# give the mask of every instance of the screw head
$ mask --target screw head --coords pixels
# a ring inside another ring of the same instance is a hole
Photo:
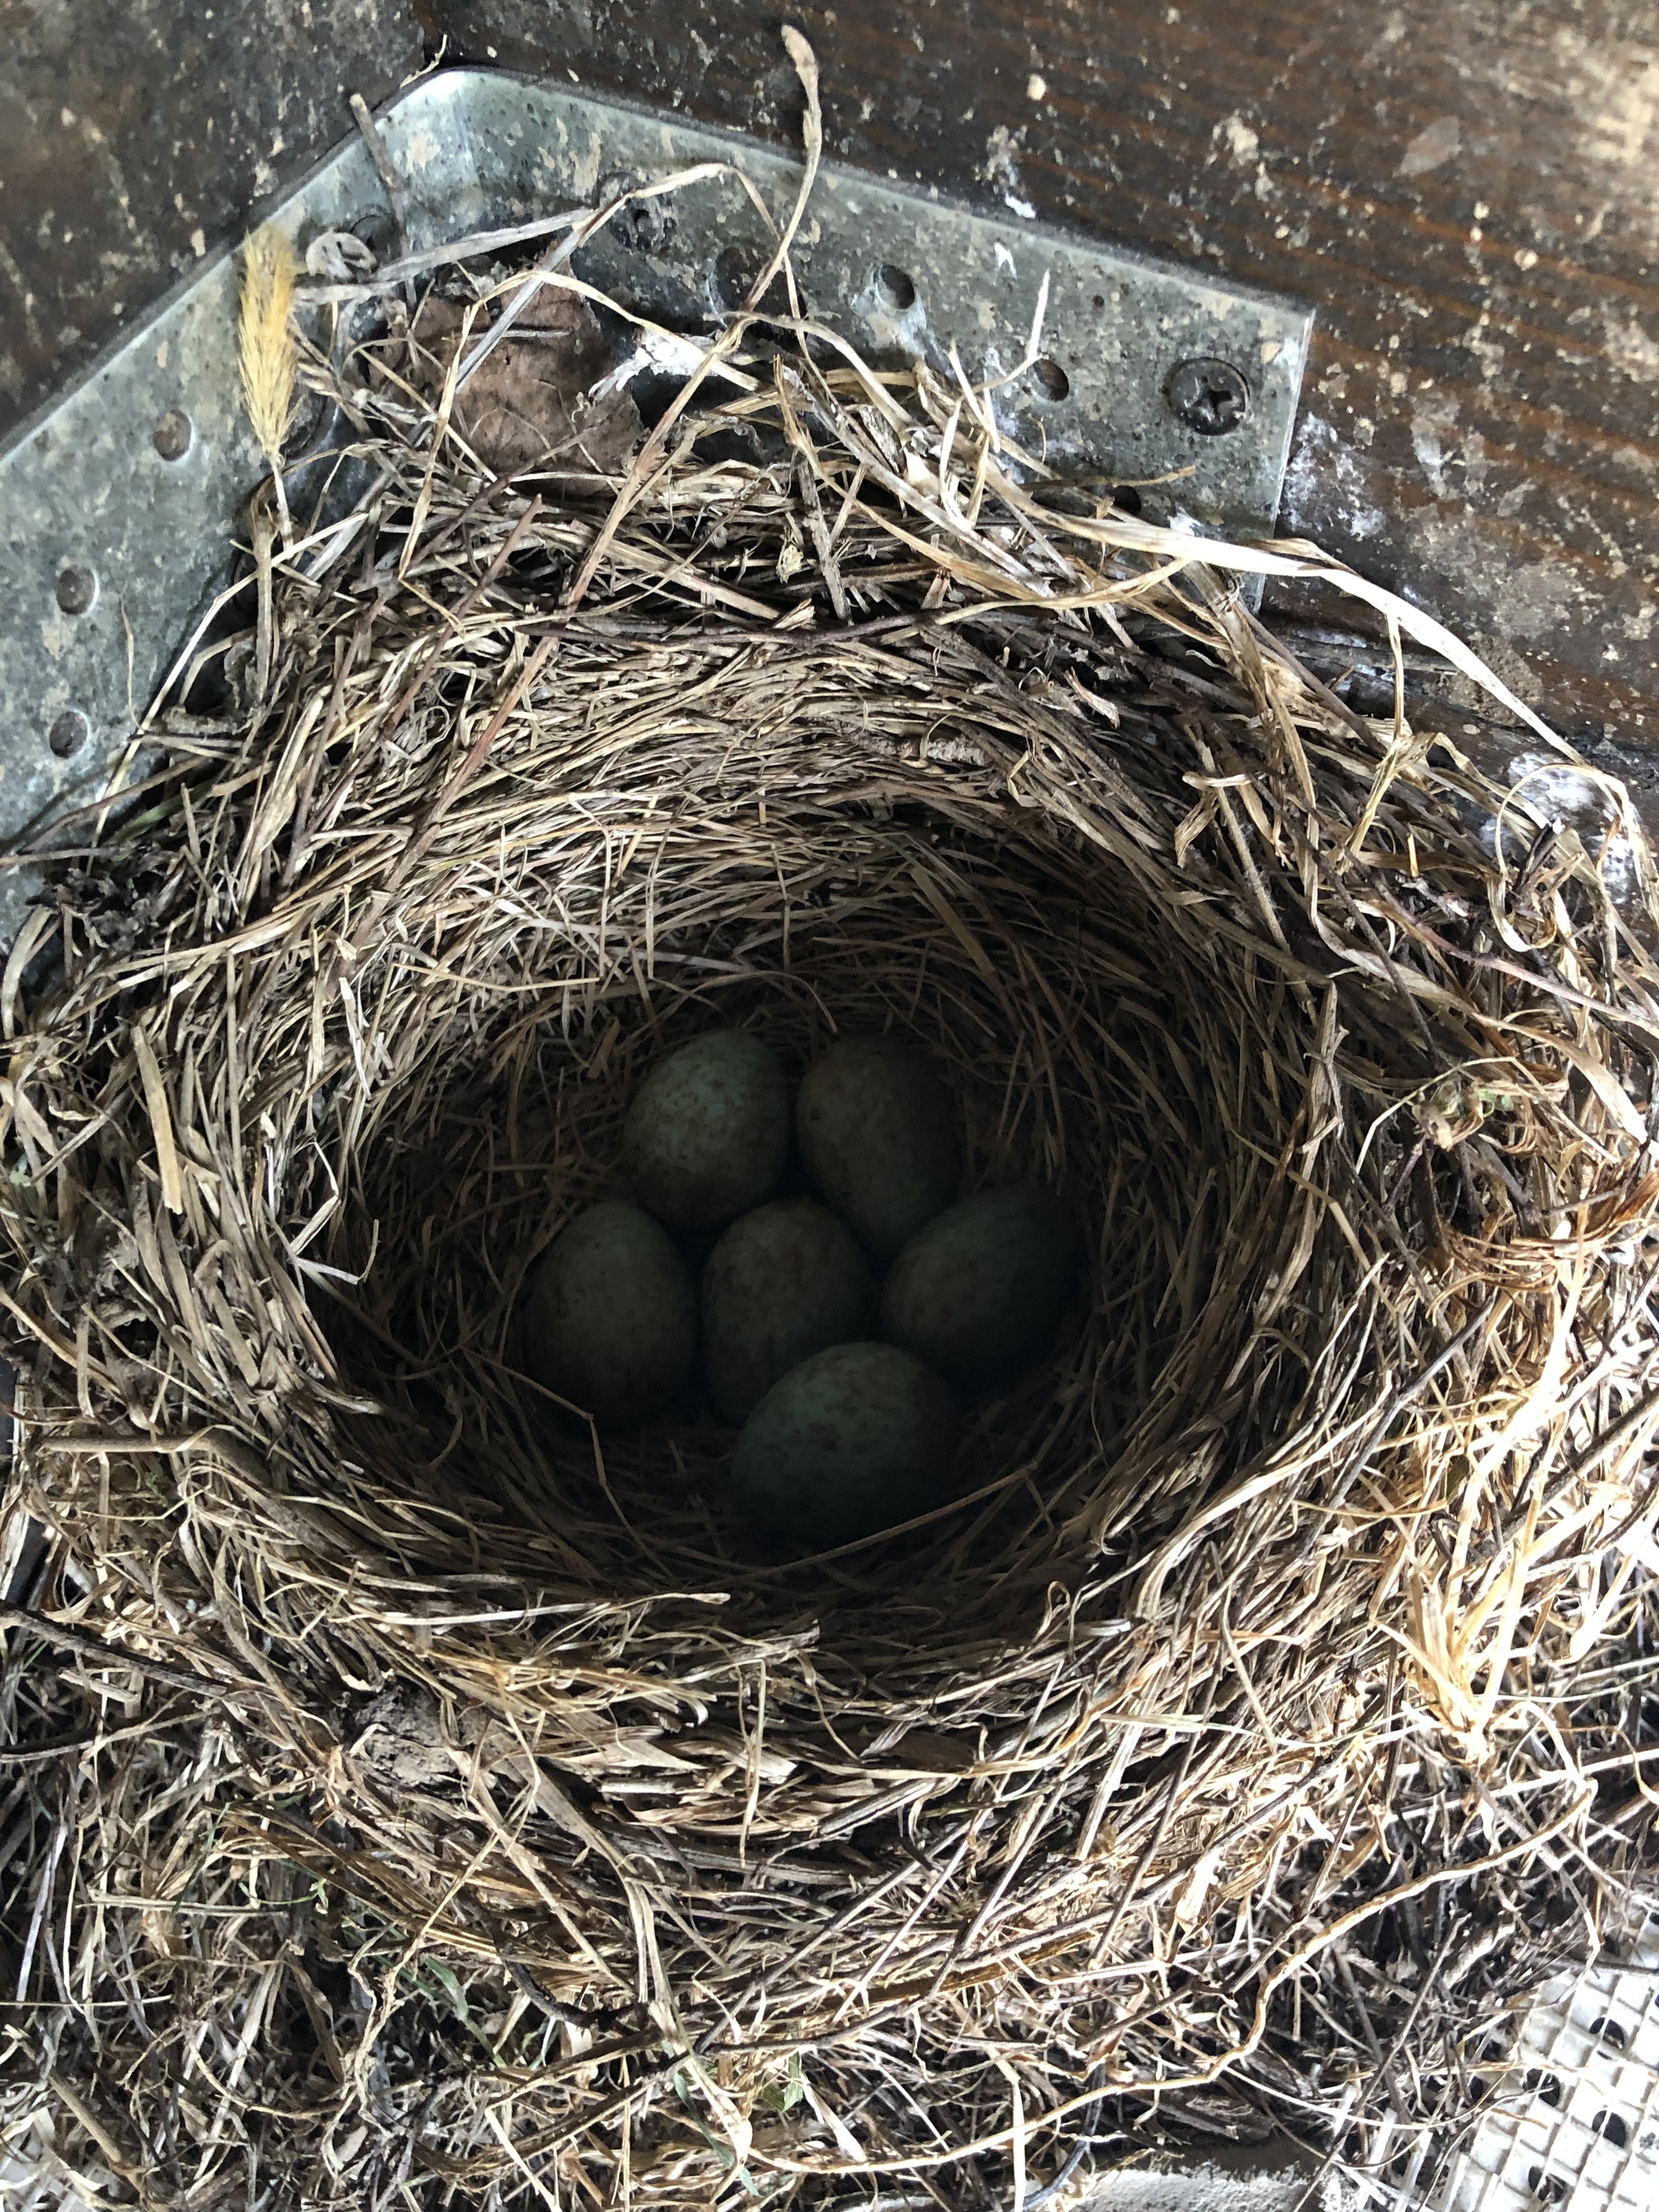
[[[153,427],[151,440],[155,450],[163,460],[171,463],[181,459],[189,451],[193,437],[193,427],[188,416],[180,410],[173,409],[163,414]]]
[[[1170,409],[1187,427],[1202,435],[1220,435],[1236,429],[1244,420],[1251,403],[1249,386],[1242,374],[1231,363],[1216,358],[1204,357],[1181,362],[1170,373],[1164,388]]]
[[[90,610],[97,597],[98,580],[94,571],[83,567],[70,564],[60,572],[56,580],[55,597],[58,606],[64,614],[81,617]]]
[[[88,718],[81,709],[71,708],[59,713],[50,726],[46,738],[51,750],[58,758],[68,758],[79,750],[90,737],[91,728]]]

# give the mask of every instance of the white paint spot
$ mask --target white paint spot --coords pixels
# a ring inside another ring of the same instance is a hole
[[[1420,562],[1418,581],[1426,599],[1435,597],[1435,571],[1481,611],[1482,636],[1472,641],[1501,676],[1524,694],[1530,683],[1522,664],[1517,666],[1518,684],[1493,652],[1514,652],[1533,641],[1550,639],[1583,618],[1586,593],[1582,577],[1560,561],[1516,562],[1499,550],[1492,525],[1460,507],[1419,516],[1413,526]]]
[[[1632,380],[1646,385],[1659,381],[1659,342],[1650,337],[1632,312],[1622,323],[1611,312],[1604,310],[1602,318],[1606,337],[1606,355],[1613,366]]]
[[[1012,255],[1002,241],[997,240],[994,244],[994,255],[997,265],[1005,269],[1012,275],[1017,275],[1016,263]]]
[[[1032,73],[1028,79],[1026,91],[1028,99],[1035,102],[1041,102],[1046,98],[1048,88],[1045,79],[1040,74]]]
[[[191,232],[189,242],[195,256],[198,259],[204,257],[206,250],[206,241],[204,228],[198,227]]]
[[[1420,406],[1413,410],[1411,426],[1411,436],[1413,451],[1431,489],[1437,499],[1448,496],[1443,471],[1445,455],[1441,433],[1449,427],[1443,410]]]
[[[1601,59],[1610,67],[1601,88],[1601,95],[1588,121],[1597,150],[1609,162],[1623,168],[1641,163],[1659,115],[1659,56],[1638,48],[1626,48],[1624,66],[1620,66],[1617,42],[1606,41]],[[1574,41],[1585,48],[1587,59],[1595,54],[1586,40]],[[1572,40],[1572,33],[1563,33],[1562,39]]]
[[[1435,119],[1413,138],[1405,148],[1396,173],[1407,176],[1430,172],[1451,160],[1461,150],[1461,126],[1455,116],[1445,116]]]
[[[1563,27],[1547,39],[1516,44],[1504,58],[1498,81],[1506,102],[1535,104],[1552,118],[1551,129],[1562,129],[1560,182],[1583,203],[1583,236],[1594,238],[1613,206],[1650,239],[1659,242],[1659,196],[1632,185],[1632,173],[1659,166],[1659,48],[1656,45]],[[1553,120],[1565,111],[1561,125]]]
[[[999,125],[987,139],[987,157],[979,173],[998,190],[1005,205],[1023,220],[1036,220],[1036,209],[1024,195],[1015,158],[1016,150],[1023,150],[1024,130],[1011,131],[1006,125]]]
[[[411,131],[403,150],[403,164],[405,168],[423,170],[445,160],[444,149],[428,129],[418,126]]]
[[[586,201],[593,198],[597,190],[603,150],[601,139],[597,130],[591,130],[586,151],[576,158],[573,165],[572,185],[574,195],[579,200]]]
[[[1256,161],[1260,149],[1259,134],[1247,124],[1242,115],[1232,112],[1216,125],[1212,135],[1215,141],[1224,143],[1230,160],[1240,167],[1248,167]]]
[[[1322,532],[1334,526],[1358,540],[1365,540],[1379,535],[1385,527],[1386,515],[1370,496],[1373,488],[1357,450],[1325,419],[1310,413],[1300,423],[1286,473],[1284,494],[1285,517],[1293,530],[1310,526]]]
[[[1514,257],[1516,266],[1523,271],[1528,270],[1536,266],[1540,257],[1535,250],[1528,247],[1517,250]]]

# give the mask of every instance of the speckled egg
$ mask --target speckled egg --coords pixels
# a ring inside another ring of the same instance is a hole
[[[969,1395],[1011,1380],[1049,1350],[1077,1279],[1081,1257],[1080,1238],[1072,1211],[1052,1193],[1032,1184],[983,1190],[942,1212],[905,1245],[886,1280],[881,1301],[882,1334],[934,1366],[961,1390]]]
[[[696,1298],[690,1278],[668,1233],[637,1206],[617,1199],[596,1204],[568,1223],[533,1272],[522,1316],[521,1338],[527,1371],[541,1383],[605,1425],[626,1428],[649,1419],[678,1396],[690,1378],[697,1345]]]
[[[866,1337],[873,1327],[876,1297],[874,1281],[860,1246],[847,1226],[827,1208],[806,1199],[784,1199],[760,1206],[730,1225],[722,1234],[702,1273],[701,1301],[705,1366],[714,1402],[726,1419],[741,1421],[775,1382],[808,1356],[829,1346]]]
[[[927,1365],[894,1346],[863,1341],[836,1346],[812,1355],[777,1382],[757,1404],[738,1437],[732,1463],[733,1490],[740,1505],[801,1554],[868,1537],[929,1510],[947,1500],[959,1429],[956,1407],[945,1381]]]
[[[788,1157],[790,1130],[789,1085],[781,1062],[766,1045],[749,1033],[723,1029],[701,1036],[670,1054],[651,1071],[629,1109],[622,1131],[621,1161],[640,1204],[676,1230],[717,1229],[769,1195],[781,1178]]]
[[[812,1066],[801,1084],[796,1107],[796,1130],[802,1162],[816,1190],[846,1219],[879,1261],[890,1261],[910,1237],[951,1201],[957,1188],[960,1164],[957,1108],[926,1059],[915,1048],[891,1036],[867,1036],[840,1039]]]

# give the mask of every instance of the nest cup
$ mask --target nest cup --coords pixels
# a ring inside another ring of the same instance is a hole
[[[1616,784],[1596,852],[1447,745],[1348,713],[1167,533],[1111,515],[1043,514],[951,386],[769,352],[740,398],[652,447],[623,493],[570,456],[533,486],[489,482],[405,386],[343,387],[378,488],[318,552],[264,563],[250,684],[228,725],[173,717],[163,805],[54,884],[62,976],[26,1012],[9,973],[10,1316],[24,1428],[12,1498],[53,1540],[32,1624],[67,1659],[26,1678],[17,1733],[37,1737],[17,1988],[47,2009],[68,2122],[167,2200],[504,2203],[516,2191],[643,2205],[838,2200],[845,2176],[1053,2177],[1111,2107],[1246,2115],[1269,2095],[1353,2118],[1399,2097],[1375,2052],[1450,2030],[1388,1936],[1444,1885],[1452,1929],[1545,1893],[1593,1762],[1626,1742],[1592,1657],[1626,1627],[1648,1493],[1652,1259],[1650,860]],[[901,1534],[802,1563],[757,1547],[723,1498],[732,1436],[692,1403],[635,1437],[592,1436],[521,1371],[514,1326],[527,1272],[566,1219],[615,1189],[622,1115],[661,1055],[716,1024],[752,1028],[799,1073],[834,1035],[890,1030],[927,1051],[961,1108],[968,1187],[1029,1176],[1063,1191],[1083,1226],[1088,1280],[1051,1359],[967,1419],[958,1501]],[[124,1727],[67,1767],[90,1700],[131,1667]],[[1363,2031],[1340,2039],[1360,1932],[1382,1948]],[[1607,881],[1615,832],[1639,896],[1621,915]]]
[[[416,1486],[441,1509],[466,1499],[483,1547],[499,1528],[518,1566],[522,1529],[535,1528],[607,1601],[736,1575],[726,1616],[753,1624],[794,1616],[809,1585],[759,1557],[724,1498],[732,1434],[693,1399],[640,1432],[589,1436],[524,1375],[514,1322],[527,1269],[574,1212],[618,1190],[619,1125],[647,1073],[677,1044],[721,1023],[752,1029],[798,1077],[834,1036],[889,1030],[920,1046],[947,1081],[963,1121],[966,1185],[1034,1179],[1062,1190],[1085,1228],[1090,1275],[1052,1357],[1020,1387],[972,1410],[957,1485],[967,1503],[941,1509],[902,1546],[860,1544],[811,1593],[819,1607],[890,1607],[895,1588],[955,1621],[979,1597],[1004,1611],[1011,1583],[1063,1578],[1106,1537],[1144,1550],[1159,1526],[1156,1500],[1111,1476],[1191,1330],[1215,1352],[1249,1334],[1249,1283],[1270,1265],[1278,1231],[1230,1159],[1214,1106],[1262,1037],[1229,963],[1172,956],[1167,924],[1112,865],[1040,805],[1015,805],[981,769],[866,757],[844,737],[788,749],[729,741],[744,704],[732,685],[704,750],[682,728],[673,747],[678,801],[667,821],[659,745],[609,762],[615,789],[560,846],[560,872],[542,893],[567,924],[556,933],[489,925],[459,984],[437,995],[418,966],[377,999],[375,1038],[387,1066],[355,1141],[355,1190],[316,1251],[341,1277],[362,1279],[342,1311],[317,1306],[346,1382],[384,1410],[353,1429],[350,1454],[378,1483]],[[1255,1097],[1250,1115],[1262,1147],[1282,1148],[1271,1099]],[[305,1154],[284,1209],[302,1217],[316,1200]],[[1204,1317],[1217,1289],[1233,1311]],[[588,764],[568,764],[573,797]]]

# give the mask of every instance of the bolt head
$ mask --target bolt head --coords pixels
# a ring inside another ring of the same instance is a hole
[[[1238,428],[1248,415],[1250,401],[1249,387],[1243,374],[1230,362],[1213,357],[1200,357],[1178,362],[1166,380],[1165,393],[1171,410],[1185,426],[1200,435],[1223,435]]]

